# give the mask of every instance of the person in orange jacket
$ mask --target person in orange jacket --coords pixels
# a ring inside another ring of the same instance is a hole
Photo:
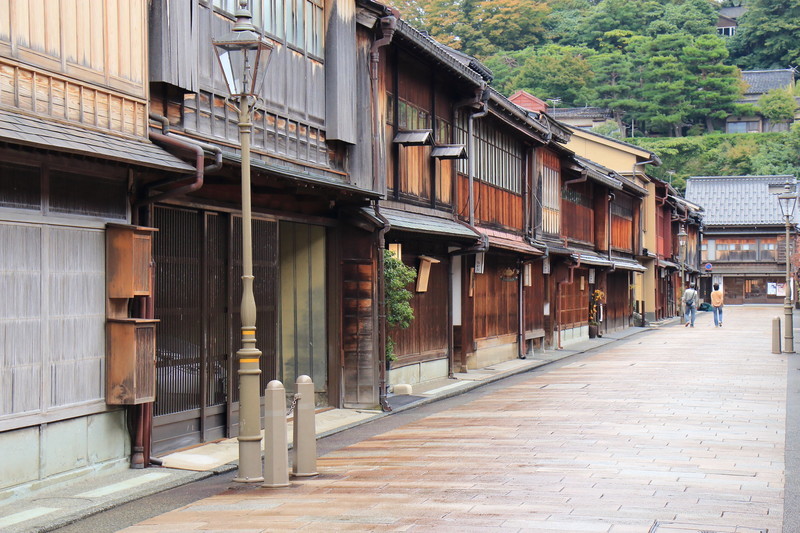
[[[719,284],[714,283],[711,295],[711,303],[713,310],[714,321],[715,327],[722,327],[723,319],[723,309],[724,297],[723,293],[720,289]]]

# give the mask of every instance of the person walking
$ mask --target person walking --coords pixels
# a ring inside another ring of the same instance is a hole
[[[685,327],[694,327],[694,323],[696,318],[696,312],[698,300],[698,295],[694,283],[690,283],[689,287],[685,291],[683,295],[683,300],[685,307]]]
[[[722,327],[723,319],[723,312],[724,294],[720,289],[719,284],[715,283],[713,286],[713,290],[710,296],[711,298],[711,303],[713,310],[714,321],[715,327]]]

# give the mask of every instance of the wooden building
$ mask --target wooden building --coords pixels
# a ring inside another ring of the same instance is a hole
[[[0,246],[0,283],[5,301],[0,316],[0,447],[4,451],[0,459],[0,495],[103,469],[127,466],[132,447],[126,424],[126,404],[136,411],[154,396],[153,323],[129,313],[151,292],[148,272],[151,231],[130,228],[133,217],[127,191],[145,181],[185,176],[195,169],[148,140],[147,7],[145,0],[107,0],[98,11],[96,2],[4,2],[0,4]],[[136,242],[136,256],[118,252],[117,242]]]
[[[700,267],[700,297],[709,300],[713,283],[719,283],[723,290],[726,304],[782,303],[787,290],[795,300],[796,289],[786,288],[786,254],[785,221],[778,202],[778,195],[783,193],[786,182],[794,192],[797,179],[791,175],[767,176],[700,176],[687,178],[686,196],[689,201],[704,205],[705,213],[702,235],[690,236],[689,240],[695,245],[695,255]],[[790,254],[794,254],[794,245],[798,215],[796,209],[791,219]],[[796,268],[792,260],[791,275],[794,280]]]
[[[345,1],[320,2],[305,0],[291,8],[305,14],[299,18],[274,16],[268,4],[252,3],[253,23],[274,46],[263,92],[253,116],[252,177],[255,294],[258,316],[256,346],[261,351],[262,389],[272,379],[280,379],[290,393],[298,376],[306,374],[314,380],[318,405],[374,408],[378,405],[381,364],[378,358],[379,230],[383,224],[364,212],[382,193],[371,163],[371,108],[356,96],[360,90],[369,91],[369,43],[357,43],[353,4]],[[159,394],[154,407],[153,442],[157,452],[238,434],[238,399],[236,351],[239,347],[239,303],[241,299],[240,157],[236,111],[228,102],[224,81],[210,42],[230,30],[238,2],[193,0],[179,3],[160,1],[150,2],[150,104],[152,136],[169,149],[198,158],[197,175],[202,174],[202,186],[187,189],[163,182],[147,183],[137,191],[141,220],[159,229],[154,238],[155,270],[154,317],[160,320],[157,344]]]

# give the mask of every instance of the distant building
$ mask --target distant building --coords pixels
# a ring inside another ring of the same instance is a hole
[[[547,111],[548,106],[546,102],[535,96],[523,90],[519,90],[508,98],[511,102],[524,109],[538,113]]]
[[[789,89],[793,91],[795,86],[795,69],[775,69],[768,70],[742,71],[742,78],[745,85],[745,90],[742,98],[736,103],[756,105],[762,96],[776,89]],[[787,131],[790,126],[790,122],[773,122],[759,115],[751,116],[728,116],[725,127],[726,133],[751,133],[777,131]]]
[[[704,233],[701,246],[701,270],[706,272],[700,283],[701,296],[708,300],[713,282],[723,286],[726,304],[759,303],[778,303],[783,301],[785,286],[785,224],[777,198],[787,181],[795,188],[796,179],[790,175],[766,176],[703,176],[687,178],[685,198],[704,207]]]
[[[719,9],[718,16],[718,20],[716,26],[719,35],[729,37],[734,36],[738,27],[738,19],[746,10],[746,6],[735,6],[733,7],[724,7]]]

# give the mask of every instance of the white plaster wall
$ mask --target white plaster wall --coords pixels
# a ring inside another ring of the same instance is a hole
[[[109,413],[103,413],[14,430],[0,433],[0,500],[12,496],[18,492],[90,473],[96,470],[117,466],[127,468],[130,451],[130,444],[125,422],[125,410],[117,410]]]

